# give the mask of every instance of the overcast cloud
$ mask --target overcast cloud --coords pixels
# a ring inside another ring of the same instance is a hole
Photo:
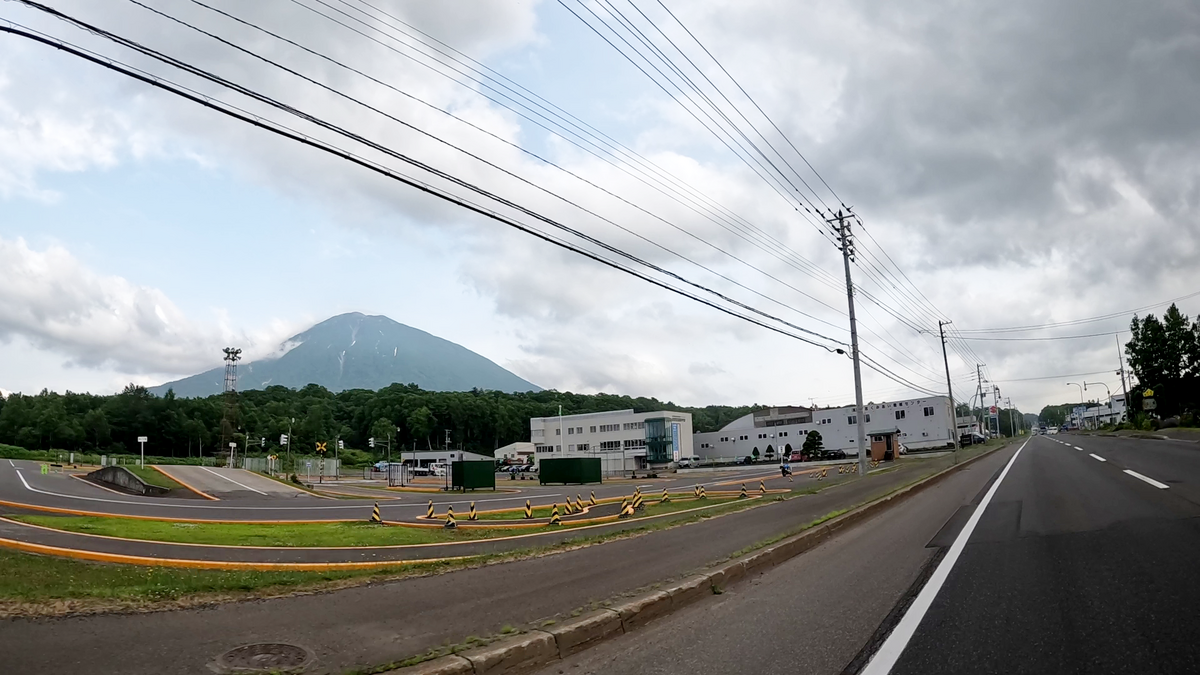
[[[1200,8],[1185,2],[806,2],[667,2],[779,124],[922,292],[959,328],[1033,324],[1097,315],[1180,296],[1200,288],[1196,260],[1200,199],[1200,68]],[[52,203],[62,196],[51,186],[59,176],[92,177],[166,161],[191,162],[320,213],[335,225],[384,247],[394,241],[441,263],[441,276],[418,276],[422,285],[453,287],[484,301],[469,305],[481,329],[442,333],[547,388],[652,395],[685,403],[845,403],[853,394],[848,360],[719,314],[364,171],[38,47],[5,36],[0,42],[0,200]],[[426,130],[423,135],[126,3],[72,0],[53,5],[292,103],[749,303],[839,341],[848,341],[839,252],[679,108],[594,35],[569,32],[557,3],[388,1],[389,10],[506,73],[636,150],[822,268],[818,279],[681,204],[482,97],[320,18],[293,2],[215,3],[484,127],[489,136],[386,88],[185,2],[150,2]],[[356,288],[347,281],[341,304],[311,306],[304,315],[277,316],[269,299],[289,288],[263,285],[260,309],[231,314],[196,281],[183,298],[169,297],[151,280],[93,271],[74,254],[92,239],[44,241],[35,227],[0,224],[0,260],[10,272],[0,292],[0,336],[24,340],[67,364],[108,372],[187,374],[212,365],[215,346],[234,340],[264,351],[305,324],[355,304]],[[1027,411],[1072,397],[1060,381],[1007,382],[1058,374],[1116,370],[1115,342],[1111,337],[1084,341],[975,342],[950,354],[956,389],[965,390],[978,357],[1013,401]],[[906,378],[940,391],[944,377],[936,338],[913,332],[888,314],[918,314],[857,269],[858,280],[885,308],[861,297],[864,351]],[[7,3],[1,14],[146,66],[147,62]],[[868,373],[865,389],[876,400],[906,395],[897,383]],[[514,145],[531,149],[611,192],[620,200],[519,152]],[[1124,318],[1048,334],[1111,332],[1128,326]],[[166,236],[145,241],[142,255],[179,246]],[[437,324],[434,315],[392,316],[422,329]],[[38,390],[35,374],[22,373],[17,389]],[[481,159],[468,158],[430,136],[465,147]],[[319,138],[333,137],[294,120],[287,122]],[[616,94],[600,81],[629,82]],[[401,281],[400,294],[425,292]],[[373,314],[399,310],[356,306]]]

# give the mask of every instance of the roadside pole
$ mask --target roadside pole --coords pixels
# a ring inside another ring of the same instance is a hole
[[[139,467],[140,466],[144,468],[145,464],[144,459],[144,445],[148,439],[146,436],[139,436],[138,440],[140,447],[141,458]]]
[[[1129,419],[1129,404],[1128,389],[1126,383],[1124,364],[1119,337],[1120,336],[1114,335],[1117,345],[1118,351],[1119,369],[1117,373],[1121,378],[1122,387],[1124,398],[1125,415],[1127,420]],[[1111,406],[1111,398],[1110,403]]]
[[[943,322],[939,320],[939,332],[941,340],[948,390],[948,394],[950,399],[951,435],[953,441],[954,453],[954,462],[956,465],[958,461],[959,441],[957,427],[957,416],[956,405],[953,394],[947,353],[944,326],[953,322],[949,321]]]
[[[844,214],[840,209],[835,217],[826,221],[830,223],[837,222],[836,230],[839,237],[841,251],[843,256],[848,304],[854,379],[856,394],[856,413],[859,474],[864,477],[868,474],[869,465],[866,451],[864,410],[861,378],[860,355],[858,343],[854,299],[854,292],[850,269],[850,263],[854,254],[850,226],[846,221],[846,215],[854,215],[850,213]]]

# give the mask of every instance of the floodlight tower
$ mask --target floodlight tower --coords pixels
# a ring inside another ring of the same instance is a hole
[[[232,436],[232,432],[237,421],[236,398],[237,370],[236,362],[241,359],[240,355],[242,350],[238,348],[227,347],[223,349],[225,365],[224,392],[225,403],[221,429],[222,443],[219,450],[227,450],[228,437]]]

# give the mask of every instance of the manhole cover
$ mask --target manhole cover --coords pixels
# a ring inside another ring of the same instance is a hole
[[[313,654],[308,650],[299,646],[280,643],[261,643],[237,647],[217,657],[215,664],[218,672],[234,674],[239,673],[301,673],[313,660]]]

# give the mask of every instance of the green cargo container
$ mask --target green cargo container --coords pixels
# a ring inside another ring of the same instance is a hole
[[[456,461],[451,463],[451,470],[452,488],[461,490],[485,488],[495,489],[495,463],[491,461]]]
[[[560,458],[556,459],[540,459],[539,476],[540,484],[549,484],[553,483],[572,484],[601,483],[601,460],[597,458]]]

